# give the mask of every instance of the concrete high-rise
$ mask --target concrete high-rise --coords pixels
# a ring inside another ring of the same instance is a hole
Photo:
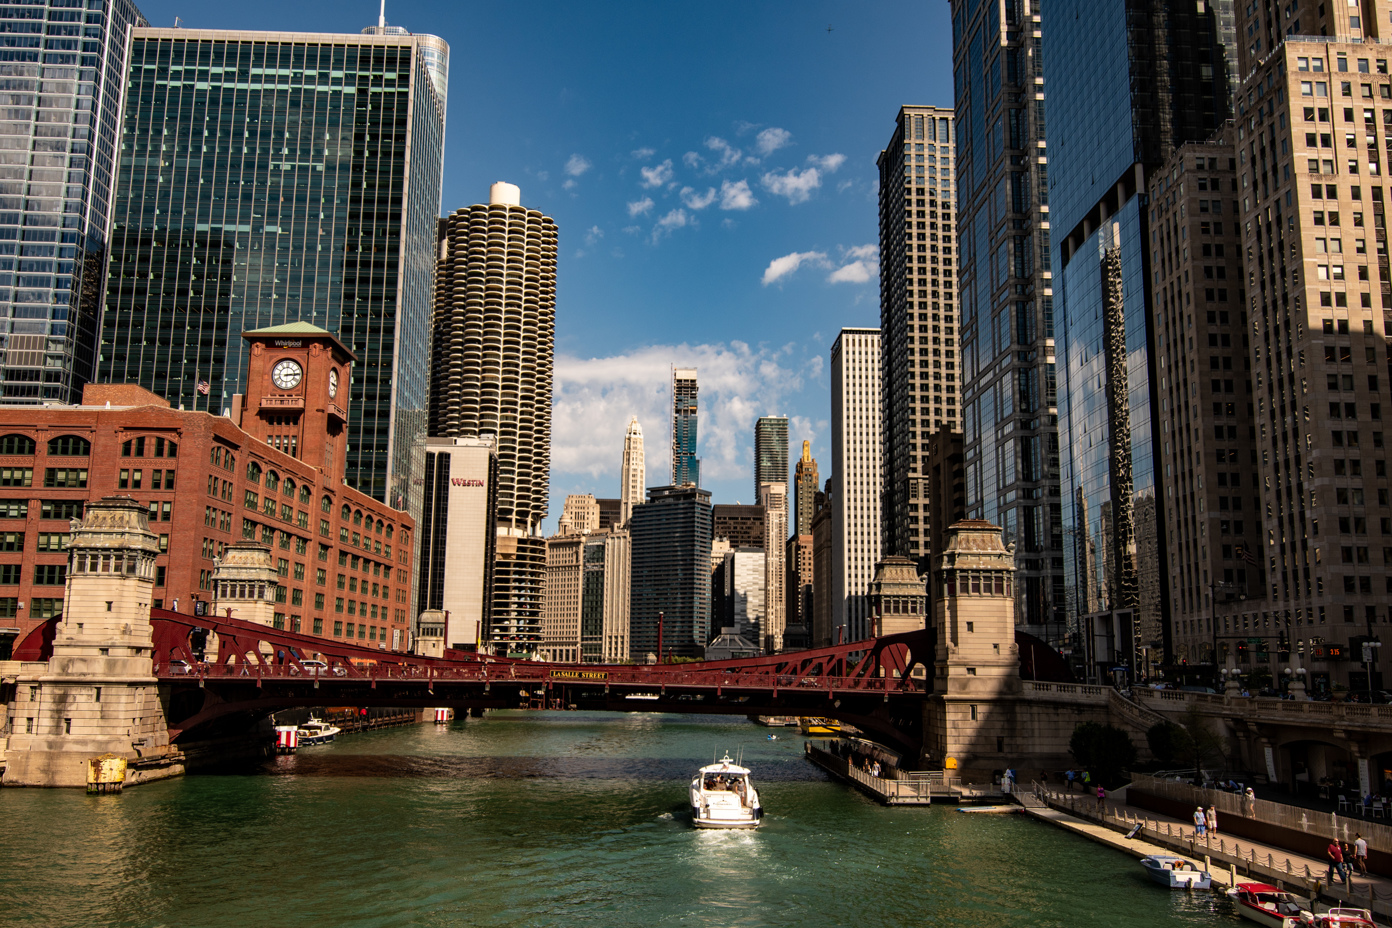
[[[831,349],[832,437],[832,460],[835,501],[832,513],[832,558],[830,582],[830,636],[846,641],[860,640],[869,634],[871,616],[867,595],[881,551],[882,436],[880,394],[881,340],[880,329],[842,329]]]
[[[1050,258],[1048,163],[1045,135],[1045,97],[1039,0],[993,5],[953,0],[954,69],[966,78],[957,84],[954,107],[961,130],[956,141],[961,300],[962,420],[970,517],[1000,525],[1016,552],[1016,620],[1036,635],[1058,644],[1066,630],[1055,364],[1053,285]],[[988,128],[997,123],[1003,128],[997,137]]]
[[[585,534],[598,530],[600,526],[600,506],[593,494],[571,494],[566,497],[558,524],[557,533],[561,535],[578,534]]]
[[[883,427],[881,470],[883,500],[880,544],[884,553],[915,558],[925,569],[928,546],[925,517],[929,501],[923,467],[928,436],[939,428],[958,426],[961,359],[957,343],[958,307],[956,285],[957,259],[954,186],[956,133],[951,109],[927,106],[902,106],[890,144],[879,156],[880,340],[884,360],[879,373]],[[870,560],[865,585],[872,579],[876,557]]]
[[[82,385],[92,377],[107,244],[107,228],[119,131],[127,27],[149,25],[134,4],[124,0],[81,4],[85,9],[75,11],[67,0],[0,7],[0,29],[5,33],[3,69],[8,106],[0,126],[0,256],[0,284],[0,358],[0,392],[6,403],[80,402]]]
[[[427,439],[426,450],[424,510],[420,528],[420,566],[417,585],[418,614],[431,610],[441,613],[441,620],[434,623],[440,630],[442,646],[458,650],[476,650],[492,604],[492,581],[496,550],[495,516],[498,478],[496,450],[490,438]]]
[[[436,37],[390,29],[358,35],[137,28],[131,31],[118,169],[113,192],[110,248],[95,377],[104,381],[136,383],[170,400],[176,407],[220,413],[246,388],[243,332],[302,320],[335,333],[359,358],[343,396],[353,414],[348,425],[347,484],[420,518],[430,369],[431,294],[441,189],[445,110],[441,92],[449,47]]]
[[[754,499],[759,500],[764,483],[781,483],[786,486],[789,480],[788,455],[788,420],[786,416],[759,417],[755,424],[754,447]]]
[[[765,511],[764,553],[765,557],[765,604],[766,618],[761,645],[765,653],[777,653],[783,650],[783,640],[786,623],[786,585],[787,499],[786,482],[766,482],[760,486],[760,501]]]
[[[1058,369],[1058,400],[1066,596],[1077,668],[1092,678],[1116,661],[1134,667],[1152,642],[1165,642],[1170,607],[1164,524],[1159,517],[1157,462],[1166,410],[1158,393],[1157,333],[1152,329],[1152,210],[1146,196],[1148,179],[1186,142],[1206,140],[1223,125],[1230,112],[1235,33],[1230,8],[1171,0],[1147,0],[1136,7],[1093,2],[1082,16],[1072,7],[1042,5],[1041,31],[1048,88],[1049,205]]]
[[[539,645],[547,547],[541,531],[548,508],[557,243],[557,227],[550,218],[521,206],[518,187],[498,182],[491,187],[489,203],[463,208],[441,221],[441,241],[436,283],[429,433],[434,437],[495,437],[498,458],[497,531],[494,594],[486,637],[499,651],[530,652]]]
[[[674,369],[672,373],[672,398],[673,406],[671,447],[672,479],[673,486],[700,486],[700,462],[698,456],[698,386],[696,369]]]
[[[635,415],[631,419],[626,431],[621,466],[620,525],[626,525],[630,519],[633,507],[643,502],[646,485],[645,457],[642,428]]]
[[[801,456],[795,468],[794,485],[795,498],[794,502],[795,518],[793,535],[811,534],[811,522],[815,515],[815,497],[820,489],[817,464],[810,451],[810,442],[804,440]]]
[[[630,625],[630,652],[632,660],[641,662],[658,653],[659,625],[661,621],[662,655],[700,657],[710,637],[711,599],[711,515],[710,492],[688,485],[679,487],[655,487],[648,490],[648,501],[634,509],[630,525],[632,551]]]

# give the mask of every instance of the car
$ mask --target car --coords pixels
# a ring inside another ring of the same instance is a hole
[[[302,667],[304,673],[313,676],[325,676],[331,674],[335,676],[346,676],[346,670],[341,667],[331,668],[325,661],[316,659],[304,659],[299,661],[299,668],[292,665],[289,672],[297,675]]]
[[[170,660],[166,667],[165,672],[170,675],[191,675],[195,673],[195,669],[187,661],[180,659]]]

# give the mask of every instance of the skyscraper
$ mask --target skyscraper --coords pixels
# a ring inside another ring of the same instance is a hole
[[[755,453],[754,468],[755,500],[759,499],[763,484],[777,482],[787,485],[789,476],[788,461],[788,421],[786,416],[769,416],[756,419],[754,442]]]
[[[443,221],[436,287],[430,429],[432,437],[495,436],[498,454],[497,535],[494,594],[487,638],[499,649],[526,653],[540,645],[546,551],[541,529],[548,507],[557,241],[557,227],[550,218],[520,205],[520,190],[509,183],[492,184],[489,203],[459,209]]]
[[[429,376],[431,293],[441,183],[444,117],[443,82],[449,48],[438,37],[397,33],[342,35],[139,28],[132,30],[119,168],[114,184],[110,249],[96,378],[140,384],[184,408],[220,413],[245,389],[242,332],[300,320],[336,332],[359,358],[345,397],[351,409],[347,482],[419,518]]]
[[[817,462],[811,455],[809,442],[804,440],[801,457],[796,465],[794,478],[795,496],[795,535],[811,535],[811,520],[815,515],[815,497],[819,490]]]
[[[659,625],[661,621],[662,655],[700,658],[710,637],[711,599],[711,513],[709,492],[689,485],[678,487],[650,487],[647,502],[635,507],[630,525],[631,559],[630,653],[632,661],[645,662],[649,654],[658,655]]]
[[[700,486],[700,462],[697,456],[698,444],[698,386],[696,369],[674,369],[672,375],[673,416],[672,421],[672,470],[674,486]]]
[[[1197,5],[1176,0],[1148,0],[1136,7],[1092,2],[1083,17],[1076,8],[1044,5],[1041,31],[1049,90],[1049,200],[1059,376],[1060,464],[1068,618],[1078,634],[1075,651],[1091,660],[1090,674],[1118,659],[1131,665],[1143,643],[1162,639],[1169,609],[1162,521],[1157,518],[1156,454],[1162,418],[1155,382],[1154,333],[1149,327],[1151,217],[1145,194],[1148,177],[1184,142],[1208,139],[1230,113],[1229,54],[1234,36],[1231,15],[1213,4]]]
[[[621,466],[621,488],[620,498],[621,504],[620,525],[626,525],[630,519],[633,507],[643,501],[646,484],[645,456],[642,429],[635,415],[631,419],[626,431]]]
[[[475,650],[486,627],[492,602],[492,582],[496,551],[495,511],[498,481],[496,450],[490,438],[431,438],[426,442],[424,513],[417,533],[420,537],[420,565],[417,584],[418,615],[432,609],[441,613],[442,646],[460,650]]]
[[[1053,294],[1050,255],[1047,149],[1045,143],[1045,93],[1038,0],[992,5],[953,0],[954,69],[963,79],[956,84],[958,218],[960,249],[963,438],[968,479],[969,516],[1003,526],[1006,544],[1016,545],[1016,621],[1055,643],[1064,632],[1065,607],[1058,453]],[[992,137],[990,127],[999,123],[1004,131]]]
[[[1,258],[0,289],[0,393],[7,402],[80,402],[82,384],[91,378],[107,242],[106,237],[124,73],[126,27],[148,25],[134,4],[124,0],[83,4],[86,9],[74,9],[64,0],[0,7],[0,28],[5,34],[3,61],[7,108],[0,126],[0,173],[4,192],[0,197],[0,254],[24,258]]]
[[[831,349],[832,437],[832,460],[835,501],[832,513],[832,557],[830,587],[830,634],[834,641],[839,633],[845,641],[861,640],[869,633],[871,614],[866,596],[881,550],[882,439],[880,401],[881,334],[878,329],[847,329],[842,329]]]
[[[883,411],[881,544],[885,553],[923,560],[929,553],[924,517],[929,501],[923,469],[928,435],[940,428],[957,427],[960,374],[957,327],[954,130],[952,109],[925,106],[905,106],[900,109],[891,143],[878,158],[880,174],[879,208],[882,364],[880,392]],[[865,584],[872,578],[875,560],[871,560]]]
[[[765,567],[765,604],[766,618],[761,645],[766,653],[777,653],[783,650],[783,639],[787,621],[786,598],[787,487],[786,482],[766,482],[760,486],[760,502],[765,511],[765,534],[764,545]]]

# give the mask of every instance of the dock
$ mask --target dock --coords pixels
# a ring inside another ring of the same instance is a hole
[[[907,805],[927,806],[935,801],[957,803],[999,802],[1007,797],[995,784],[962,784],[959,779],[946,777],[939,771],[924,772],[895,770],[895,777],[877,777],[855,766],[847,759],[836,755],[807,741],[805,745],[805,755],[810,761],[836,778],[850,784],[882,804],[894,806]]]

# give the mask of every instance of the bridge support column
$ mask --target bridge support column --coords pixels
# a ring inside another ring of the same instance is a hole
[[[85,786],[89,759],[110,753],[131,761],[126,783],[177,775],[183,769],[169,753],[167,726],[153,669],[150,611],[159,539],[149,530],[146,509],[136,500],[121,495],[90,504],[82,521],[73,520],[64,611],[56,630],[51,660],[22,664],[10,709],[12,729],[3,784],[30,786]]]

